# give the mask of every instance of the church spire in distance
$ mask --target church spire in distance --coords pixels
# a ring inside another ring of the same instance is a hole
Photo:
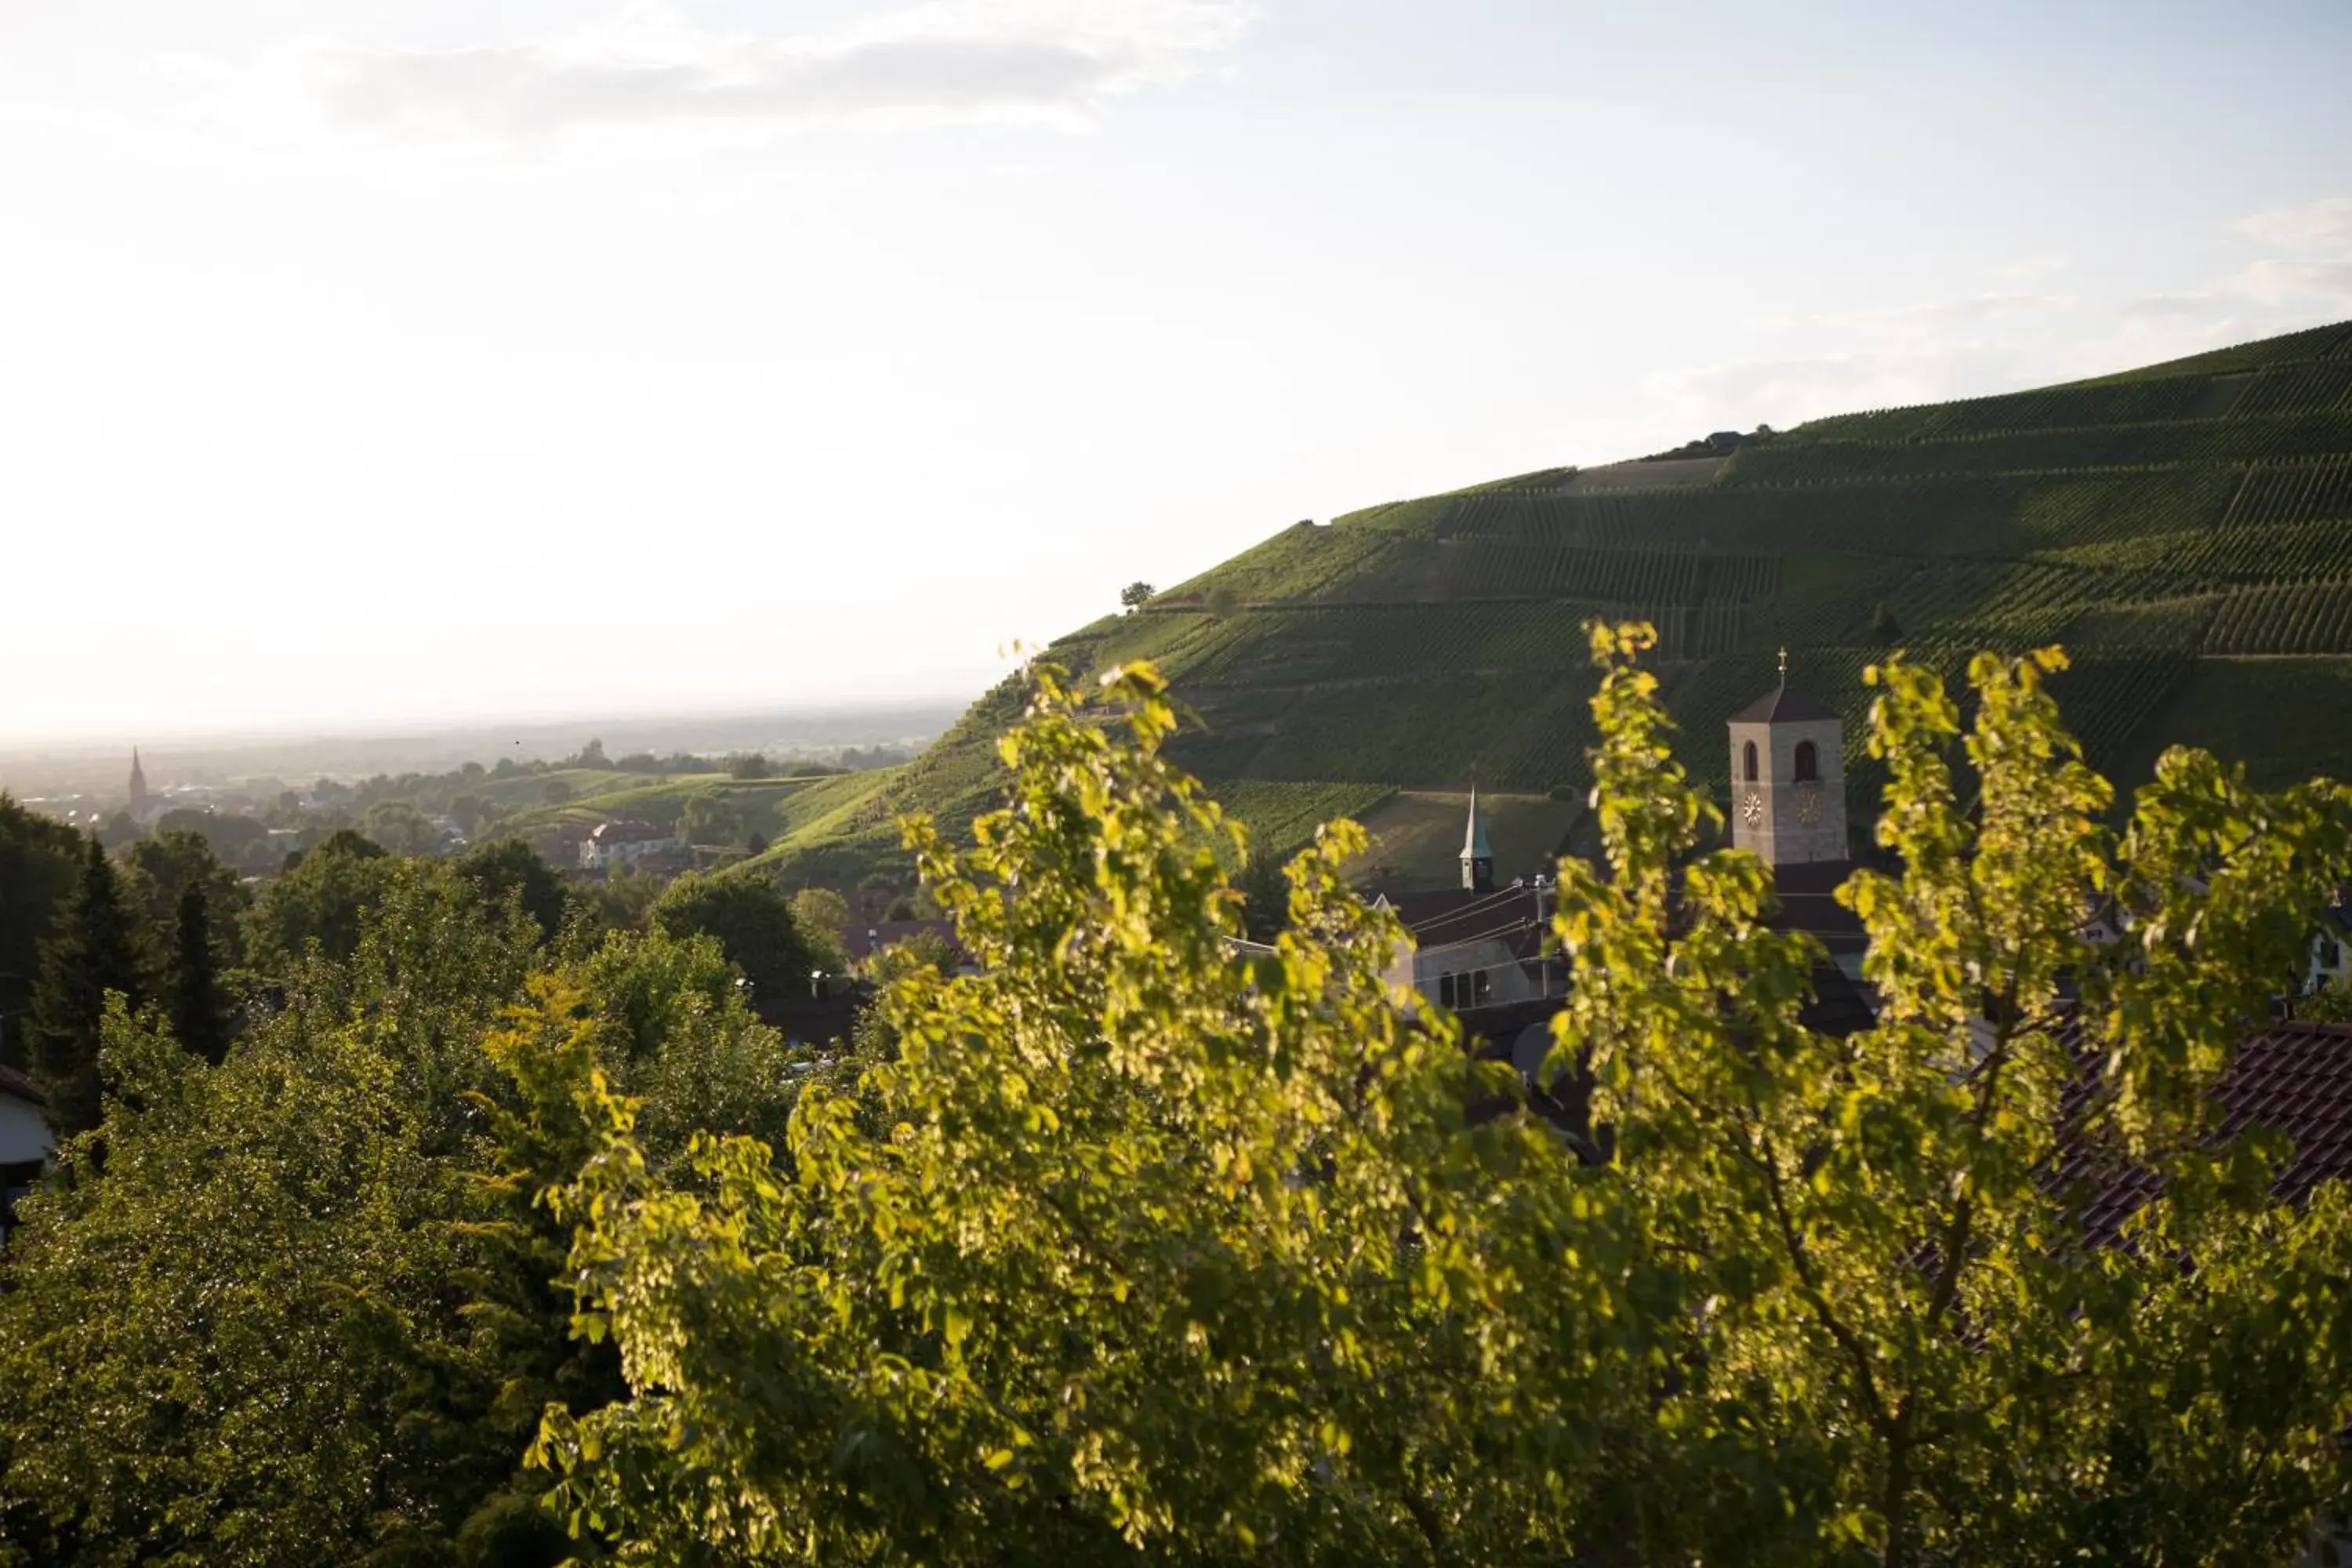
[[[131,808],[134,811],[146,802],[149,793],[138,750],[134,745],[132,766],[130,778],[129,790]]]

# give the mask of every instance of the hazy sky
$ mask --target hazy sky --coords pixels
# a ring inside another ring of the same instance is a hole
[[[1627,457],[1715,428],[2050,382],[2352,313],[2352,4],[1580,5],[1563,0],[675,0],[604,9],[574,0],[15,0],[0,21],[0,741],[488,716],[697,710],[977,690],[1011,639],[1044,640],[1109,608],[1130,578],[1171,584],[1297,519],[1553,464]]]

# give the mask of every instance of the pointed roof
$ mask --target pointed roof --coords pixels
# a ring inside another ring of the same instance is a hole
[[[1465,841],[1461,856],[1464,860],[1482,859],[1492,861],[1493,854],[1478,806],[1477,793],[1475,784],[1471,792]]]
[[[1728,721],[1733,723],[1837,721],[1840,715],[1784,684],[1767,692],[1733,715]]]

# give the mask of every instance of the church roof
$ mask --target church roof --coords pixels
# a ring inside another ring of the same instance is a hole
[[[1736,723],[1837,721],[1838,714],[1785,684],[1767,692],[1732,716],[1729,722]]]
[[[1478,805],[1475,784],[1471,792],[1462,858],[1492,860],[1493,854]]]

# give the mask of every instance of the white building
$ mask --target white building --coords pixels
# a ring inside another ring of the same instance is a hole
[[[15,1068],[0,1066],[0,1239],[5,1237],[15,1199],[24,1195],[45,1168],[55,1144],[45,1114],[46,1099],[29,1077]]]
[[[640,820],[602,823],[580,844],[580,868],[592,871],[635,866],[648,857],[677,852],[683,845],[675,832]]]

